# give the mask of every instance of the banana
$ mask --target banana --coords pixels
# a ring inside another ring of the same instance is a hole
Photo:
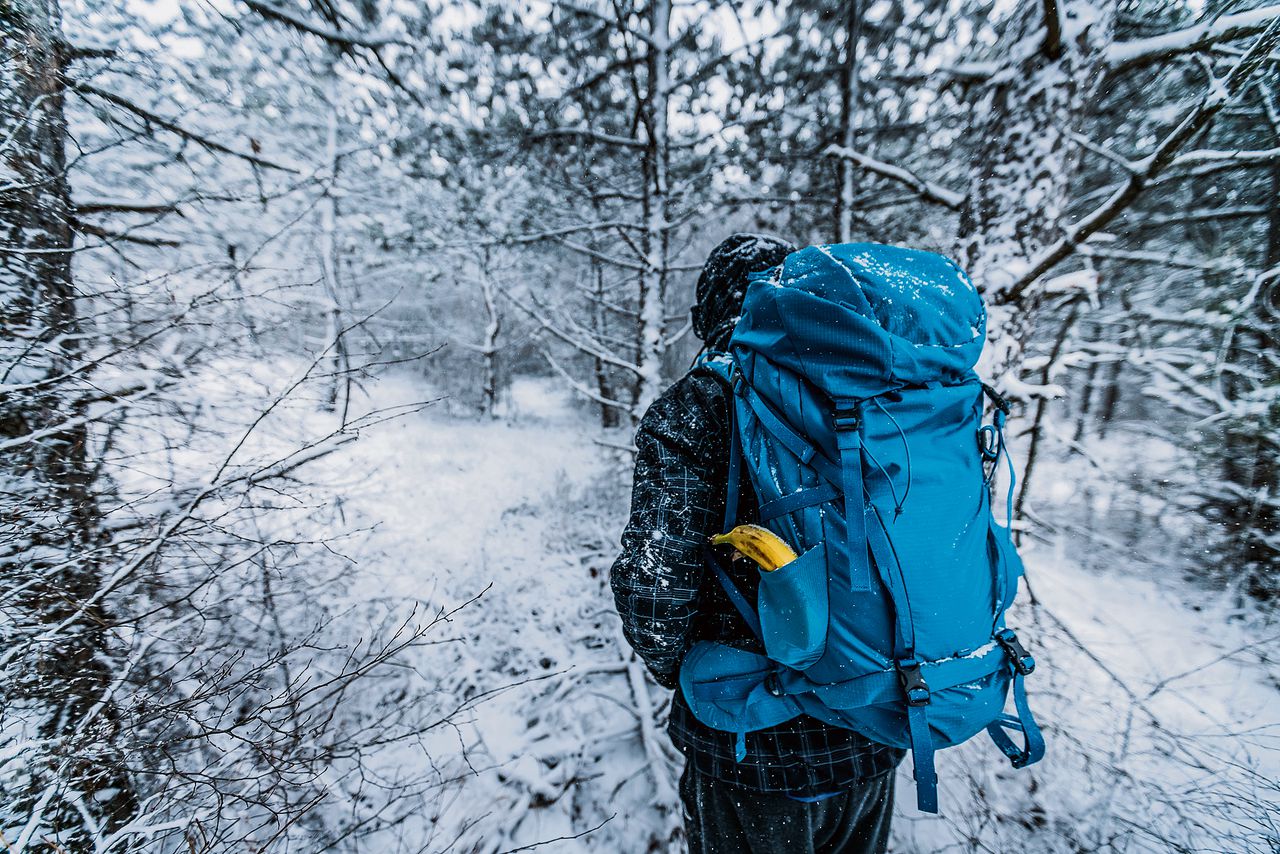
[[[759,525],[749,524],[738,526],[726,533],[711,537],[712,545],[731,545],[740,553],[756,562],[764,572],[771,572],[796,559],[797,555],[789,545],[771,531]]]

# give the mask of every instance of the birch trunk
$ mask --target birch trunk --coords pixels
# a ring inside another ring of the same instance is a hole
[[[670,0],[654,0],[649,8],[650,24],[647,63],[648,79],[647,96],[641,110],[647,137],[644,153],[645,184],[643,205],[644,223],[642,250],[645,255],[645,268],[640,275],[639,290],[638,356],[639,375],[637,379],[634,411],[637,419],[662,391],[662,366],[665,353],[665,297],[667,281],[668,233],[667,225],[668,195],[670,80]]]
[[[490,250],[486,247],[482,254],[480,276],[481,294],[486,313],[486,323],[480,349],[482,360],[482,382],[481,415],[492,418],[496,416],[496,409],[498,385],[497,367],[498,341],[502,324],[490,268]]]
[[[326,98],[328,105],[326,128],[326,167],[328,175],[320,205],[321,230],[319,247],[325,298],[327,341],[332,348],[330,359],[331,384],[326,402],[329,411],[340,412],[345,423],[349,401],[350,375],[345,341],[342,334],[343,322],[340,275],[340,253],[338,235],[338,216],[337,183],[340,166],[338,143],[340,117],[338,110],[338,79],[335,69],[330,71],[326,86]]]

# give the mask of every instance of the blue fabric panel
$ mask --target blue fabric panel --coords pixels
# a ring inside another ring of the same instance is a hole
[[[826,548],[820,544],[811,548],[792,562],[772,572],[761,572],[757,605],[763,642],[770,658],[788,667],[802,671],[819,659],[825,650],[829,615],[828,602]]]

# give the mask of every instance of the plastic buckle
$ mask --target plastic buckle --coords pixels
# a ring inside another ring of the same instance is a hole
[[[833,415],[834,427],[836,431],[844,431],[857,430],[859,426],[860,416],[858,408],[854,406],[844,408],[838,407],[834,410]]]
[[[1003,648],[1010,658],[1016,672],[1023,676],[1031,674],[1035,668],[1035,660],[1021,643],[1013,630],[1005,628],[997,632],[994,638],[999,645]]]
[[[993,387],[986,383],[981,383],[981,387],[996,408],[1005,415],[1009,414],[1011,410],[1010,401]]]
[[[908,706],[917,707],[930,704],[930,689],[923,677],[919,662],[914,659],[907,659],[898,662],[897,667],[901,683],[905,693]]]
[[[763,684],[767,693],[774,697],[782,697],[785,693],[781,685],[778,673],[775,671],[769,673],[766,677]]]

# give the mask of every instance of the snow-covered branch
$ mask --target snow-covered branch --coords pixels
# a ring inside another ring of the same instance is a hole
[[[1280,4],[1273,4],[1220,17],[1180,30],[1153,37],[1114,43],[1107,49],[1106,60],[1111,69],[1118,70],[1137,65],[1149,64],[1172,55],[1201,50],[1219,43],[1254,35],[1263,31],[1280,16]]]
[[[355,33],[339,29],[309,20],[287,9],[265,0],[242,0],[248,7],[269,20],[284,24],[296,30],[319,38],[332,44],[343,47],[360,47],[375,49],[392,45],[412,46],[409,42],[396,36],[375,34]]]
[[[1245,86],[1266,57],[1280,42],[1280,15],[1271,17],[1269,25],[1234,66],[1225,80],[1215,80],[1209,90],[1173,130],[1160,141],[1152,153],[1136,163],[1127,180],[1099,207],[1066,230],[1064,235],[1048,247],[1010,287],[998,296],[1003,303],[1015,302],[1046,272],[1069,255],[1086,239],[1104,227],[1124,210],[1175,160],[1178,150],[1203,129]]]
[[[924,179],[909,170],[876,159],[851,149],[834,145],[827,148],[825,154],[850,161],[866,170],[898,182],[914,190],[923,199],[956,210],[962,205],[964,198],[963,194],[947,189],[938,184]]]

